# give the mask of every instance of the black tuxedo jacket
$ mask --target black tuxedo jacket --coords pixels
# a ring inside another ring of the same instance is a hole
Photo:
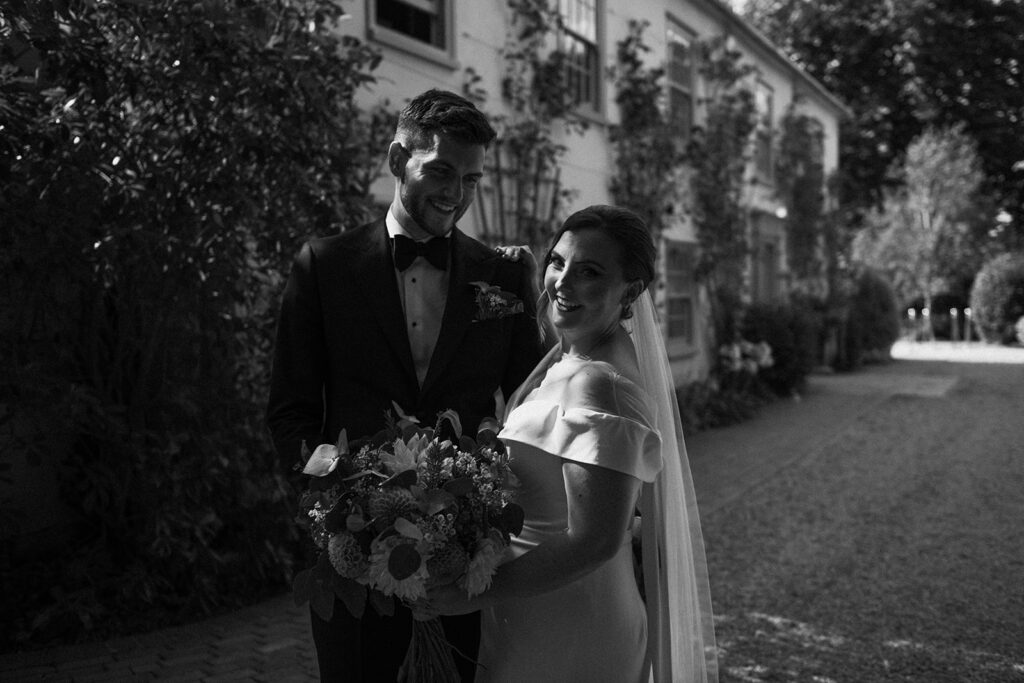
[[[373,435],[385,425],[385,414],[395,401],[406,414],[417,416],[423,426],[433,426],[438,412],[451,408],[459,412],[464,432],[474,437],[481,419],[495,414],[494,393],[499,386],[508,398],[542,357],[535,306],[523,263],[505,260],[490,249],[456,229],[452,230],[449,288],[440,332],[422,389],[417,382],[384,219],[356,229],[304,244],[293,265],[281,305],[267,420],[276,448],[287,466],[300,462],[301,441],[305,440],[311,450],[321,443],[334,443],[344,427],[350,440]],[[474,281],[483,281],[516,294],[524,302],[525,312],[498,319],[475,321],[477,309]]]

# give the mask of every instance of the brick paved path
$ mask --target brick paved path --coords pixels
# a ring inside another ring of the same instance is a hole
[[[315,658],[310,633],[307,607],[297,608],[286,595],[234,613],[191,625],[105,642],[0,656],[0,681],[11,683],[42,681],[90,682],[147,681],[151,680],[214,683],[233,681],[252,681],[282,683],[316,681]]]

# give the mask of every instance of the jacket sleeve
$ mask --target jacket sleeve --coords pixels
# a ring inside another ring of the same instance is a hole
[[[324,414],[324,381],[327,371],[327,359],[320,297],[315,276],[315,255],[310,245],[306,243],[294,261],[282,299],[278,324],[266,420],[276,449],[287,470],[301,462],[301,444],[305,441],[311,451],[322,441]]]
[[[515,293],[521,298],[524,304],[524,312],[515,316],[509,355],[501,385],[506,401],[529,375],[540,361],[546,351],[541,342],[536,309],[538,293],[536,283],[530,281],[528,268],[521,264],[512,264],[519,272],[519,291]]]

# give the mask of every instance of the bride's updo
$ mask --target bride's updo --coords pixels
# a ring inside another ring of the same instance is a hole
[[[620,262],[626,281],[640,280],[643,286],[640,292],[647,288],[655,275],[656,248],[647,225],[641,217],[629,209],[608,205],[593,205],[575,212],[567,218],[552,238],[543,261],[545,267],[550,261],[553,250],[564,233],[588,230],[597,230],[612,238],[619,246]],[[628,306],[623,312],[623,318],[630,316]]]

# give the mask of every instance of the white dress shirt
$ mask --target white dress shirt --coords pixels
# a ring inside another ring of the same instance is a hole
[[[394,270],[406,323],[406,327],[417,377],[421,388],[425,379],[432,354],[438,338],[445,309],[450,270],[439,270],[422,257],[417,257],[405,271]],[[403,228],[389,208],[385,223],[391,240],[397,235],[403,235],[421,243],[432,236],[420,230],[416,235]],[[443,238],[450,239],[450,233]]]

